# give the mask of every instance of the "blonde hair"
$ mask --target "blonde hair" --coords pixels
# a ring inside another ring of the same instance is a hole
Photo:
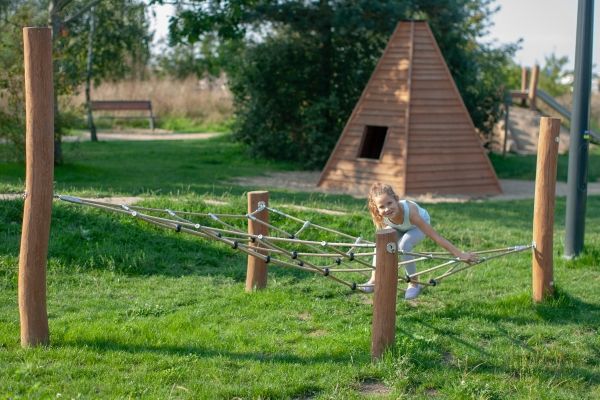
[[[379,229],[384,228],[385,226],[382,215],[380,214],[376,204],[375,203],[375,198],[384,194],[387,194],[391,196],[397,201],[399,200],[399,196],[395,192],[391,185],[386,184],[379,182],[375,182],[371,187],[369,191],[368,198],[368,208],[371,214],[372,219],[375,226]]]

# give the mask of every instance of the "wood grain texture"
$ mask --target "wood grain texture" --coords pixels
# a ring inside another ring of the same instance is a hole
[[[19,259],[18,298],[19,302],[21,345],[25,347],[49,344],[49,333],[46,300],[46,268],[53,196],[54,146],[54,124],[52,47],[51,30],[47,28],[23,28],[24,48],[25,94],[26,126],[26,191]]]
[[[534,255],[532,259],[532,297],[535,302],[541,302],[553,293],[553,236],[557,164],[560,128],[560,119],[544,117],[540,121],[540,128],[537,159],[534,204],[533,231],[533,240],[535,244]]]
[[[387,348],[393,344],[395,339],[397,289],[398,281],[398,256],[397,251],[388,251],[388,246],[397,246],[397,232],[393,229],[387,229],[379,230],[376,234],[376,262],[375,289],[373,303],[372,340],[371,355],[374,360],[379,359]]]
[[[247,270],[245,290],[248,292],[265,288],[267,285],[267,266],[266,261],[248,254],[247,265]],[[248,204],[248,213],[252,213],[258,209],[260,202],[264,202],[268,207],[269,196],[269,192],[265,191],[254,191],[247,194]],[[268,235],[268,227],[263,224],[248,219],[248,233],[254,235]],[[266,209],[255,214],[256,218],[264,222],[268,223],[270,218]],[[260,248],[260,244],[250,242],[248,246]],[[264,255],[269,254],[265,252]]]
[[[501,188],[463,101],[429,27],[425,21],[402,21],[398,25],[352,113],[321,175],[319,186],[330,187],[324,183],[329,179],[335,179],[333,186],[340,186],[340,179],[347,178],[347,185],[364,184],[371,173],[371,183],[385,177],[392,181],[399,195],[437,192],[450,193],[454,187],[455,194],[501,194]],[[388,127],[388,131],[380,157],[376,160],[366,160],[358,158],[367,125]]]

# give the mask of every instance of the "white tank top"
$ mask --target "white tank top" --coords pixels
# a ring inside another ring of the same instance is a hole
[[[389,220],[388,218],[384,217],[383,222],[389,227],[397,230],[404,233],[411,229],[414,229],[415,227],[410,221],[410,214],[409,202],[413,204],[417,207],[419,214],[427,223],[430,223],[430,217],[427,211],[416,203],[411,201],[405,200],[400,200],[399,203],[403,208],[403,214],[404,216],[402,224],[396,224]]]

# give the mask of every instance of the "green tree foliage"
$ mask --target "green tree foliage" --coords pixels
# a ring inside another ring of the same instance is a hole
[[[93,11],[97,27],[94,34],[93,43],[94,61],[91,74],[96,85],[104,78],[118,79],[124,76],[126,72],[130,72],[132,66],[142,64],[149,58],[149,42],[151,37],[148,33],[148,24],[145,17],[145,4],[140,0],[49,0],[49,23],[53,30],[53,42],[55,95],[70,94],[86,80],[86,72],[90,24],[85,21]],[[62,162],[61,139],[65,120],[59,110],[57,101],[55,101],[55,163]]]
[[[23,3],[1,0],[0,5],[0,54],[0,139],[9,145],[1,155],[6,160],[22,159],[24,154],[24,96],[23,92],[24,84],[23,53],[22,27],[40,20],[36,15],[36,5],[28,2]]]
[[[23,51],[22,26],[45,26],[50,20],[49,12],[60,22],[56,24],[53,47],[55,94],[60,95],[71,94],[78,89],[86,77],[85,73],[89,25],[87,21],[92,4],[95,11],[98,27],[94,40],[94,79],[97,83],[105,79],[117,79],[143,69],[149,58],[149,44],[151,37],[145,15],[145,4],[140,0],[18,0],[12,1],[0,0],[0,97],[0,138],[15,145],[10,158],[22,158],[23,126],[24,117],[23,96]],[[61,113],[55,116],[55,136],[59,147],[63,127]]]
[[[145,3],[135,0],[112,0],[99,2],[93,8],[97,26],[93,41],[94,64],[92,68],[94,81],[97,85],[104,80],[119,80],[128,75],[143,74],[144,67],[150,58],[149,46],[151,39],[149,32],[149,24],[145,15]],[[88,39],[90,24],[88,23],[92,9],[62,29],[54,49],[54,57],[59,63],[58,77],[55,77],[59,94],[70,94],[79,87],[85,78]],[[73,4],[74,10],[64,10],[65,15],[76,12],[78,6]]]
[[[220,75],[224,68],[223,62],[218,51],[219,43],[215,35],[209,34],[202,37],[201,41],[188,43],[178,43],[171,46],[164,46],[161,53],[156,56],[154,63],[156,67],[156,73],[159,75],[164,75],[180,79],[184,79],[190,76],[195,76],[201,79],[207,77],[216,77]]]
[[[254,153],[274,158],[299,161],[309,168],[322,166],[327,158],[398,21],[411,18],[428,20],[476,126],[488,132],[500,113],[499,106],[502,100],[503,66],[508,64],[515,46],[494,47],[477,41],[485,34],[492,12],[492,0],[316,0],[312,1],[296,0],[279,1],[273,0],[211,0],[207,1],[187,1],[190,7],[181,7],[170,25],[171,40],[178,42],[196,42],[209,33],[217,34],[225,45],[220,48],[229,61],[226,67],[236,102],[237,124],[234,132],[238,139],[248,144]]]
[[[572,90],[573,80],[573,71],[568,70],[565,68],[569,61],[567,56],[557,57],[554,53],[545,57],[545,65],[540,69],[539,82],[539,87],[547,92],[554,97],[557,97],[568,93]]]

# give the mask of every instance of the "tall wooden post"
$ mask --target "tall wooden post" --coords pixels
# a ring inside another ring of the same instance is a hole
[[[534,255],[532,259],[532,278],[533,298],[534,302],[541,302],[546,297],[553,293],[553,235],[557,162],[560,128],[560,119],[555,118],[543,117],[540,122],[540,128],[536,172],[533,229]]]
[[[246,290],[248,292],[258,289],[266,288],[267,283],[267,269],[266,262],[259,258],[249,255],[247,263]],[[248,214],[257,210],[261,202],[268,206],[269,195],[269,191],[254,191],[248,193]],[[262,224],[256,222],[249,218],[248,223],[248,233],[254,235],[268,235],[268,227]],[[268,223],[269,221],[268,210],[265,209],[253,215],[257,218]],[[261,247],[257,242],[249,244],[254,247]]]
[[[396,313],[396,306],[398,278],[397,232],[393,229],[387,229],[377,230],[376,237],[376,263],[375,286],[373,312],[372,339],[372,344],[371,353],[374,360],[379,359],[387,347],[393,344],[395,339]]]
[[[21,346],[26,347],[49,343],[49,333],[46,303],[46,268],[53,194],[54,120],[52,60],[52,36],[50,28],[23,28],[24,44],[25,96],[26,120],[26,192],[19,261],[18,295],[20,316]]]
[[[536,105],[537,89],[539,74],[539,66],[535,65],[532,69],[531,74],[529,85],[528,96],[529,105],[530,109],[535,110],[537,109]]]
[[[521,93],[525,93],[527,90],[527,67],[523,66],[521,68]],[[521,106],[525,106],[526,102],[525,98],[521,98]]]

